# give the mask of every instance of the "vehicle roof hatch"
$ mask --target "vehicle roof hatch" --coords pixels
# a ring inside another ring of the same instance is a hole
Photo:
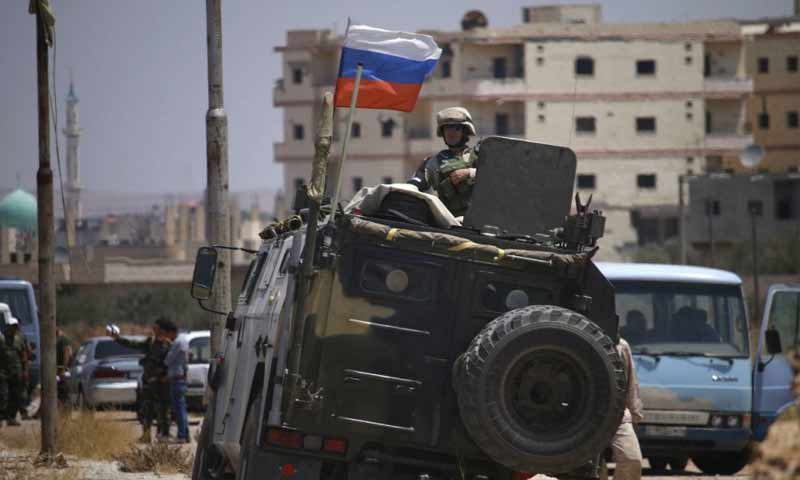
[[[464,225],[472,228],[481,229],[487,226],[493,226],[511,234],[532,235],[560,226],[570,210],[576,167],[576,156],[572,149],[504,137],[490,136],[481,141],[479,152],[479,163],[471,205],[464,218]]]

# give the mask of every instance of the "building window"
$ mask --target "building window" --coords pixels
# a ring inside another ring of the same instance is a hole
[[[545,123],[546,119],[545,115],[541,114],[539,114],[537,118],[538,122],[541,123]]]
[[[361,134],[361,126],[359,122],[353,122],[351,126],[351,137],[354,138],[360,138]]]
[[[583,76],[594,76],[594,60],[590,57],[577,57],[575,61],[575,74]]]
[[[380,120],[381,126],[381,134],[383,138],[390,138],[393,134],[393,130],[396,125],[396,123],[393,118],[390,117],[385,120]]]
[[[352,177],[352,184],[354,193],[356,193],[362,189],[363,185],[363,178],[361,177],[355,176],[357,177]]]
[[[710,199],[706,198],[704,202],[705,211],[705,215],[708,216],[712,215],[715,216],[721,216],[721,206],[719,200]]]
[[[596,175],[592,174],[577,174],[577,189],[596,189]]]
[[[503,79],[507,77],[507,61],[505,57],[498,57],[493,59],[493,77],[497,79]]]
[[[441,77],[444,78],[450,78],[451,76],[451,63],[449,60],[445,60],[441,62]]]
[[[495,116],[495,133],[498,135],[509,135],[509,119],[508,114],[504,113],[497,113]]]
[[[544,58],[542,57],[538,57],[537,56],[536,61],[537,66],[543,66],[544,64]]]
[[[690,101],[686,101],[685,105],[687,109],[693,107],[693,103],[690,99]]]
[[[303,81],[303,69],[298,67],[296,67],[292,69],[292,80],[294,84],[301,84]]]
[[[537,103],[537,107],[540,109],[546,108],[544,107],[546,106],[545,102],[540,101]]]
[[[693,61],[693,58],[690,56],[686,56],[684,60],[685,64],[685,65],[689,66],[692,65]],[[708,72],[707,74],[706,72],[705,76],[709,76]]]
[[[769,58],[765,57],[759,57],[758,60],[758,72],[761,73],[768,73],[769,71]]]
[[[585,117],[576,117],[575,122],[575,126],[576,132],[583,133],[594,133],[596,130],[595,122],[595,118],[590,116]]]
[[[656,71],[656,64],[655,60],[650,59],[646,60],[637,60],[636,65],[636,71],[637,75],[648,76],[655,75]]]
[[[769,115],[768,113],[759,113],[758,116],[758,125],[759,129],[766,130],[770,129],[769,128],[770,120]]]
[[[687,156],[686,159],[686,163],[691,164],[694,162],[694,157],[690,156]]]
[[[303,140],[304,136],[304,126],[301,124],[294,124],[293,127],[293,138],[296,140]]]
[[[385,184],[392,184],[393,182],[393,178],[390,176],[386,176],[382,177],[382,183]]]
[[[787,72],[795,73],[798,72],[798,56],[790,56],[786,58],[786,64]]]
[[[687,42],[684,46],[685,50],[688,52],[692,50],[692,44]]]
[[[798,112],[796,111],[789,111],[791,112],[787,112],[787,127],[790,128],[794,129],[798,128]]]
[[[637,177],[637,187],[643,189],[656,189],[656,174],[638,174]]]
[[[641,133],[656,132],[656,121],[655,117],[636,117],[636,130]]]
[[[705,114],[705,133],[709,135],[712,131],[713,119],[712,113],[710,111],[706,111]]]
[[[686,116],[686,120],[689,121],[693,120],[693,114],[692,112],[688,112],[684,115]]]

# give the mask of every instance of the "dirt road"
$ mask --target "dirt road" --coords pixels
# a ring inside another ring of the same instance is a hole
[[[186,480],[190,476],[181,474],[149,473],[125,473],[120,471],[117,461],[79,459],[73,456],[67,456],[68,470],[33,469],[34,449],[13,448],[20,445],[18,437],[22,435],[33,436],[39,427],[38,421],[26,420],[21,427],[5,427],[0,430],[0,480],[16,478],[24,479],[49,480],[63,479],[68,480],[84,479],[145,480]],[[713,476],[703,475],[691,462],[686,471],[676,475],[654,474],[645,464],[644,477],[648,480],[712,480],[739,480],[751,478],[748,467],[735,476]],[[130,429],[130,438],[135,438],[140,430],[132,411],[102,411],[95,413],[96,417],[104,421],[119,423]],[[190,424],[192,443],[182,447],[194,453],[195,446],[194,439],[202,419],[198,414],[190,415]],[[104,441],[98,438],[98,442]]]

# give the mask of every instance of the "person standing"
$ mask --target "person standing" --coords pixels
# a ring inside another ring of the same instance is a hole
[[[0,426],[2,426],[2,421],[5,417],[5,413],[7,408],[8,394],[9,360],[9,350],[6,346],[5,340],[0,333]],[[0,320],[0,326],[4,327],[9,323],[11,316],[7,305],[0,303],[0,315],[3,317]]]
[[[186,399],[188,364],[189,348],[188,342],[185,337],[178,337],[177,332],[177,328],[173,326],[171,330],[166,333],[172,343],[169,351],[165,359],[165,364],[167,368],[167,374],[169,381],[172,412],[177,424],[177,443],[189,443],[188,420]]]
[[[151,443],[151,426],[154,420],[156,421],[158,439],[165,439],[169,432],[168,406],[169,402],[169,393],[164,360],[171,344],[164,334],[173,323],[164,317],[160,317],[152,324],[153,335],[141,341],[121,337],[117,328],[110,329],[109,333],[116,342],[133,349],[143,352],[146,356],[140,361],[143,367],[142,380],[142,405],[143,431],[139,441],[145,443]]]
[[[63,405],[69,405],[69,396],[65,374],[69,368],[72,356],[71,340],[66,336],[59,326],[56,330],[57,335],[56,342],[57,383],[57,389],[58,401]]]
[[[461,216],[465,214],[470,204],[476,173],[476,152],[467,145],[470,137],[476,135],[476,130],[469,112],[464,107],[449,107],[437,113],[437,136],[441,137],[448,148],[426,158],[407,183],[414,185],[422,192],[435,191],[439,198],[454,216]]]
[[[24,393],[27,389],[27,373],[28,348],[19,331],[19,321],[14,317],[9,315],[6,319],[6,325],[4,336],[7,352],[7,367],[8,371],[7,382],[8,394],[5,414],[7,425],[12,426],[18,426],[17,414],[24,405]]]
[[[617,350],[623,362],[628,382],[628,393],[626,401],[626,406],[622,421],[617,430],[610,445],[612,452],[613,460],[616,464],[614,480],[640,480],[643,460],[638,439],[635,434],[634,425],[644,419],[642,403],[639,394],[639,384],[629,344],[624,339],[620,338]]]

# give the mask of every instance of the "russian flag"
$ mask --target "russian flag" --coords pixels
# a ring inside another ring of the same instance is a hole
[[[367,25],[349,25],[344,41],[335,93],[334,103],[336,107],[350,107],[358,64],[362,65],[363,69],[357,99],[356,108],[386,109],[410,112],[414,108],[425,77],[431,73],[441,54],[441,50],[430,35],[385,30]]]

